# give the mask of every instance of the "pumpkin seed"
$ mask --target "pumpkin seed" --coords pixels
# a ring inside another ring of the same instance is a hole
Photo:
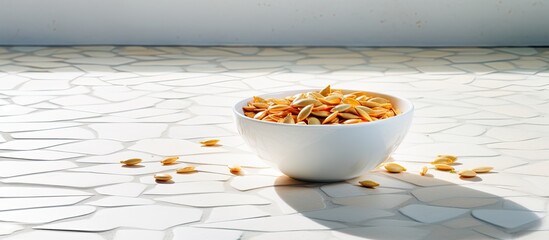
[[[372,117],[381,118],[385,115],[387,111],[383,110],[375,110],[370,113],[368,114]]]
[[[357,97],[355,94],[351,93],[350,94],[346,94],[342,97],[347,98],[349,98],[356,99]]]
[[[349,113],[359,116],[357,115],[359,115],[355,108],[353,107],[350,108],[344,112]]]
[[[270,99],[266,101],[271,102],[272,102],[276,105],[290,105],[291,102],[286,99]]]
[[[441,158],[446,158],[451,160],[452,162],[452,163],[456,161],[457,160],[457,156],[453,155],[439,155],[436,157]]]
[[[253,103],[266,103],[266,100],[262,98],[257,96],[253,96]]]
[[[243,113],[246,114],[244,115],[250,118],[255,118],[253,117],[257,114],[253,112],[247,112]]]
[[[282,123],[291,124],[295,124],[295,122],[291,113],[287,115],[286,116],[283,120],[282,118]]]
[[[349,104],[341,104],[336,106],[331,109],[331,112],[343,112],[351,107],[351,105]]]
[[[381,104],[380,107],[390,110],[392,109],[392,104],[390,103],[383,103],[385,104]]]
[[[339,116],[345,119],[359,119],[360,117],[356,115],[349,113],[339,113]]]
[[[348,104],[352,106],[359,106],[361,105],[359,101],[353,98],[344,98],[342,101],[343,103]]]
[[[333,107],[331,107],[327,105],[323,104],[324,105],[321,105],[317,107],[313,107],[312,110],[313,111],[328,111]]]
[[[228,167],[231,173],[236,174],[240,173],[242,169],[240,165],[234,164],[230,165],[228,165]]]
[[[372,121],[372,119],[369,115],[364,109],[360,108],[362,106],[359,106],[355,107],[355,109],[357,111],[358,115],[360,115],[362,119],[366,120],[370,122]]]
[[[454,167],[451,166],[446,164],[434,164],[434,165],[437,170],[446,171],[450,171],[455,170]]]
[[[129,159],[120,161],[120,163],[121,163],[127,166],[133,166],[138,164],[142,162],[142,159],[136,158],[131,158],[133,159]]]
[[[338,96],[328,96],[326,97],[317,99],[321,102],[325,104],[333,105],[338,104],[341,102],[341,98]]]
[[[350,119],[346,120],[342,123],[345,124],[354,124],[363,122],[359,119]]]
[[[490,172],[493,168],[494,167],[487,166],[481,166],[483,167],[478,167],[471,169],[475,172],[478,173],[485,173]]]
[[[319,93],[323,96],[328,96],[331,92],[331,87],[332,86],[328,85],[322,89]]]
[[[354,93],[355,96],[356,94],[357,96],[356,100],[360,101],[358,102],[362,101],[366,101],[370,98],[368,96],[364,95],[357,95],[358,94],[360,93]]]
[[[172,176],[169,174],[155,174],[154,177],[156,181],[164,182],[168,181],[172,179]]]
[[[369,188],[374,188],[380,185],[380,184],[374,181],[370,180],[363,180],[365,181],[360,181],[359,184],[364,187]]]
[[[407,170],[406,168],[396,163],[388,163],[384,164],[384,166],[387,171],[391,173],[398,173],[403,172]]]
[[[217,139],[209,139],[211,140],[202,141],[199,143],[205,146],[213,146],[217,145],[217,143],[221,140]]]
[[[425,176],[426,175],[428,171],[428,167],[427,166],[423,166],[420,172],[421,177],[422,176]]]
[[[329,123],[333,120],[336,119],[337,116],[339,112],[337,111],[334,112],[326,117],[322,123],[323,124]]]
[[[313,115],[319,117],[328,117],[330,114],[330,112],[326,111],[314,111],[310,113]]]
[[[268,107],[268,111],[272,113],[277,112],[284,111],[290,108],[290,106],[288,105],[273,105]]]
[[[460,170],[458,174],[462,177],[467,178],[471,178],[476,176],[478,174],[475,171],[471,170]]]
[[[176,173],[181,174],[185,174],[190,173],[197,172],[197,169],[196,171],[195,166],[189,166],[185,167],[176,169]]]
[[[364,106],[372,108],[381,106],[381,104],[375,102],[363,101],[358,101],[360,102],[362,106]]]
[[[368,114],[374,111],[370,108],[365,106],[356,106],[355,109],[357,109],[358,112],[358,108],[359,109],[363,111]]]
[[[453,163],[453,161],[451,159],[443,157],[439,157],[437,158],[430,163],[433,164],[444,164],[449,165]]]
[[[322,123],[315,117],[308,117],[307,120],[308,125],[318,125]]]
[[[314,104],[311,104],[307,106],[303,108],[302,108],[297,117],[297,121],[300,121],[306,119],[311,113],[313,109]]]
[[[304,107],[308,105],[313,104],[315,106],[319,106],[323,104],[319,101],[315,99],[301,99],[291,104],[294,107]]]
[[[322,98],[325,96],[321,94],[316,92],[309,92],[305,95],[307,95],[307,97],[314,99]]]
[[[174,157],[169,157],[164,159],[160,161],[163,165],[169,165],[174,163],[180,158],[177,156],[172,156]]]
[[[264,118],[266,115],[267,117],[267,111],[261,111],[254,115],[254,119],[256,119],[260,120]]]
[[[252,105],[253,106],[247,105],[249,106],[244,106],[243,109],[245,111],[254,111],[255,109],[256,108]]]
[[[256,102],[258,103],[252,103],[252,105],[256,108],[263,109],[267,109],[269,106],[269,104],[260,102]]]
[[[390,101],[384,98],[379,97],[375,97],[370,99],[369,98],[368,102],[373,102],[381,104],[390,103]]]

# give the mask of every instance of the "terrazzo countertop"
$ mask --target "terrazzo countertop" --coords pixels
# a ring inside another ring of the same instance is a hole
[[[300,239],[545,239],[549,239],[549,218],[545,216],[549,203],[549,127],[549,48],[373,48],[137,47],[92,46],[88,47],[0,47],[0,238],[12,240],[33,239],[49,240],[220,239]],[[400,95],[412,100],[416,108],[413,125],[407,137],[391,158],[409,169],[405,174],[389,174],[379,168],[356,179],[335,183],[307,183],[289,179],[257,158],[239,137],[232,120],[231,105],[240,99],[269,92],[307,88],[322,88],[328,84],[335,88],[371,90]],[[494,167],[494,172],[462,180],[455,174],[430,169],[426,177],[417,173],[438,154],[453,154],[459,156],[457,170],[487,165]],[[157,184],[152,176],[161,172],[172,173],[174,184]],[[141,167],[121,167],[119,161],[130,158],[143,158]],[[382,184],[377,189],[358,187],[358,180],[371,179]],[[196,165],[198,172],[191,174],[174,174],[174,168]],[[172,155],[180,156],[179,164],[163,166],[157,161]],[[212,138],[221,139],[219,147],[203,147],[197,142]],[[226,164],[240,164],[244,169],[241,175],[232,175]]]

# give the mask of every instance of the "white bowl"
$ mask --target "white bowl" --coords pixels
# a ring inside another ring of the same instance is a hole
[[[233,110],[238,131],[249,146],[256,151],[259,157],[269,162],[290,177],[301,180],[326,182],[346,180],[360,176],[364,172],[373,169],[384,161],[393,153],[404,138],[412,122],[413,110],[413,104],[408,100],[397,96],[365,91],[371,95],[382,97],[390,100],[393,105],[400,110],[401,114],[387,119],[364,123],[344,125],[294,125],[262,121],[247,117],[243,113],[242,107],[247,105],[251,98],[245,99],[237,103]],[[264,98],[280,98],[304,92],[319,91],[307,89],[305,90],[289,91],[260,95]],[[344,94],[355,91],[343,90]]]

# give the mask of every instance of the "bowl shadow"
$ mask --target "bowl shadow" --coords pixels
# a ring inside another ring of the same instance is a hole
[[[433,181],[433,185],[426,188],[396,179],[388,173],[375,172],[366,174],[353,180],[330,183],[315,183],[311,182],[305,185],[285,186],[281,185],[274,187],[276,193],[284,202],[298,213],[317,223],[322,225],[332,231],[336,238],[346,239],[351,238],[388,239],[491,239],[495,236],[510,238],[527,236],[531,230],[539,226],[546,210],[530,209],[517,201],[513,201],[514,197],[531,196],[527,194],[514,196],[501,196],[481,190],[487,185],[482,185],[480,190],[474,188],[475,182],[482,182],[482,178],[464,179],[463,185],[441,180],[428,175],[424,176],[416,176],[422,178],[429,177],[429,181]],[[388,188],[368,189],[358,185],[358,179],[366,179],[370,176],[386,178],[414,187],[409,189],[392,187]],[[311,196],[301,196],[295,193],[297,188],[310,189],[312,186],[321,193],[316,200],[325,202],[325,207],[311,210],[311,205],[303,201],[311,201]],[[463,192],[467,195],[462,200],[468,202],[459,207],[460,198],[452,199],[454,194],[446,193],[448,197],[444,197],[444,187],[455,193]],[[350,190],[347,197],[345,191],[334,193],[324,189],[338,186]],[[430,188],[438,188],[440,195],[430,195],[422,192]],[[399,198],[408,200],[392,205],[388,203]],[[444,214],[453,216],[446,219],[435,220]],[[277,178],[277,182],[282,183],[287,176]],[[513,219],[517,219],[523,223],[512,225]],[[424,201],[426,198],[439,199],[439,201]],[[430,209],[422,214],[417,212],[421,209]],[[333,228],[334,224],[346,227]],[[476,201],[466,201],[467,196]],[[512,190],[502,188],[504,192]],[[497,189],[496,185],[488,187]]]

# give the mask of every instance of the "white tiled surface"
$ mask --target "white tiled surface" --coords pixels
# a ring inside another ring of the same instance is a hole
[[[500,238],[549,239],[549,219],[545,214],[549,205],[549,64],[549,49],[537,48],[430,48],[268,48],[122,47],[93,46],[57,48],[25,47],[0,48],[0,236],[9,239],[185,239],[400,239],[480,239]],[[230,106],[239,99],[262,93],[301,88],[319,88],[329,83],[334,87],[379,91],[401,95],[413,101],[417,110],[412,130],[392,158],[409,168],[408,173],[395,175],[377,171],[343,183],[304,183],[286,178],[257,159],[239,137],[232,123]],[[428,176],[422,177],[416,173],[437,154],[454,154],[460,156],[458,169],[486,165],[495,166],[495,172],[469,180],[460,179],[454,174],[430,170]],[[174,174],[174,184],[158,184],[151,178],[155,172],[168,172],[189,164],[196,165],[199,172],[186,175]],[[144,162],[140,168],[121,168],[117,161],[133,157],[143,158]],[[168,155],[181,155],[180,164],[163,166],[155,162]],[[222,147],[204,148],[197,143],[206,138],[221,138]],[[363,179],[374,179],[382,185],[374,190],[359,187],[356,182]],[[230,175],[224,165],[238,163],[245,168],[242,176]]]

